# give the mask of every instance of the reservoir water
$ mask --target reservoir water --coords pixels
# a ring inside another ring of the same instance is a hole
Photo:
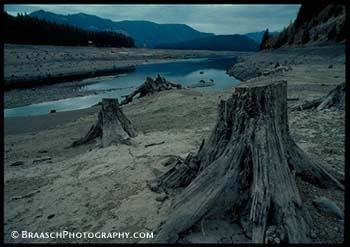
[[[94,78],[89,78],[87,83],[78,89],[82,91],[89,90],[107,90],[102,93],[95,94],[87,96],[62,99],[62,100],[44,102],[20,107],[5,109],[5,117],[27,116],[48,114],[53,108],[58,112],[88,108],[98,103],[104,98],[117,98],[121,100],[123,96],[129,94],[145,81],[146,77],[150,76],[154,78],[159,74],[170,81],[181,84],[185,87],[203,80],[207,81],[212,80],[216,83],[213,86],[207,87],[194,88],[190,90],[204,90],[227,89],[240,82],[236,79],[226,74],[226,69],[236,62],[234,57],[217,57],[213,58],[189,59],[185,61],[167,62],[155,64],[137,65],[134,70],[126,74]]]

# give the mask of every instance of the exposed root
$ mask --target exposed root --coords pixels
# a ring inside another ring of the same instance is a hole
[[[259,243],[271,242],[272,236],[278,236],[278,241],[283,243],[297,243],[309,241],[309,227],[311,219],[302,202],[295,180],[295,176],[305,176],[317,185],[326,187],[335,186],[342,189],[342,185],[328,172],[316,162],[310,160],[291,138],[289,132],[287,110],[287,85],[285,81],[270,83],[260,83],[239,85],[231,98],[220,103],[217,123],[207,143],[203,142],[197,154],[188,156],[185,160],[180,159],[174,162],[169,171],[154,180],[156,190],[167,190],[187,186],[175,199],[168,219],[158,227],[155,241],[164,243],[177,241],[180,234],[199,222],[205,216],[231,213],[235,219],[239,219],[244,226],[246,235],[251,235],[252,242]]]

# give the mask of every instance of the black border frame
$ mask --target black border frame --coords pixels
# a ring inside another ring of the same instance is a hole
[[[345,212],[344,225],[344,242],[341,244],[318,244],[314,243],[306,244],[292,244],[290,245],[303,246],[350,246],[350,166],[350,117],[349,113],[350,105],[350,74],[350,41],[349,37],[350,33],[350,4],[345,0],[336,0],[330,1],[324,0],[314,1],[314,4],[322,3],[339,4],[345,5],[346,9],[346,30],[347,28],[345,45],[346,67],[345,71],[346,91],[345,124],[345,179],[344,208]],[[305,0],[247,0],[177,0],[121,0],[120,1],[106,0],[99,1],[93,0],[60,0],[56,1],[34,0],[30,1],[22,0],[1,0],[0,6],[1,16],[0,14],[1,20],[3,19],[4,7],[5,4],[302,4],[308,2]],[[0,49],[1,55],[0,59],[1,65],[1,78],[0,88],[1,92],[0,103],[1,111],[2,115],[0,121],[0,125],[2,132],[1,144],[2,148],[1,153],[1,171],[0,182],[2,186],[1,193],[1,197],[2,201],[1,205],[0,218],[2,224],[0,224],[0,239],[3,246],[8,245],[21,245],[19,244],[14,244],[4,243],[4,158],[4,75],[4,45],[2,31],[0,34]],[[181,244],[136,244],[143,246],[159,246],[170,245],[177,246]],[[192,245],[211,246],[215,245],[232,246],[232,244],[191,244]],[[4,30],[3,21],[0,21],[0,30]],[[119,246],[127,245],[132,246],[135,244],[113,244]],[[255,246],[261,244],[244,244],[246,246]],[[28,246],[34,246],[40,244],[24,244]],[[112,245],[110,244],[92,244],[95,245]],[[87,245],[91,246],[91,244],[80,244],[83,245]],[[243,244],[233,244],[239,246]],[[70,243],[66,243],[65,245],[70,245]]]

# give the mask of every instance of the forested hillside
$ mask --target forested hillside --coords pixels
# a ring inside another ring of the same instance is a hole
[[[103,31],[104,32],[88,31],[68,25],[63,25],[39,19],[26,15],[19,15],[16,17],[9,15],[5,11],[4,16],[4,43],[25,44],[48,45],[58,45],[81,46],[94,45],[92,46],[119,47],[135,47],[134,41],[132,38],[120,33]]]
[[[298,46],[308,44],[320,44],[326,42],[341,42],[345,40],[346,33],[345,20],[345,6],[340,4],[331,5],[327,5],[327,3],[321,3],[319,4],[306,4],[302,5],[298,13],[296,20],[283,30],[279,35],[275,36],[268,35],[270,36],[262,42],[261,49],[265,49],[294,46]]]

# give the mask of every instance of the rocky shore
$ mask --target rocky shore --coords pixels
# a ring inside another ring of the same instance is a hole
[[[236,64],[227,70],[227,73],[243,81],[246,81],[250,79],[259,77],[259,79],[265,79],[262,77],[271,76],[269,75],[276,76],[275,74],[279,72],[285,72],[292,69],[311,66],[309,70],[312,74],[312,67],[326,65],[330,69],[324,71],[332,71],[332,69],[338,69],[333,66],[345,66],[345,55],[344,57],[345,48],[344,44],[339,44],[330,42],[322,45],[310,46],[303,46],[291,48],[282,48],[274,50],[265,50],[258,53],[247,56],[240,56]],[[337,81],[341,81],[343,77],[333,77]],[[333,83],[334,79],[330,81],[325,78],[324,82]],[[320,81],[312,81],[317,84]]]
[[[260,81],[287,80],[288,84],[288,98],[293,100],[296,103],[307,100],[312,100],[326,94],[338,84],[345,82],[345,48],[343,44],[330,43],[322,46],[308,46],[292,48],[284,48],[268,51],[262,51],[252,55],[239,57],[238,62],[228,69],[227,73],[241,80],[245,83]]]

